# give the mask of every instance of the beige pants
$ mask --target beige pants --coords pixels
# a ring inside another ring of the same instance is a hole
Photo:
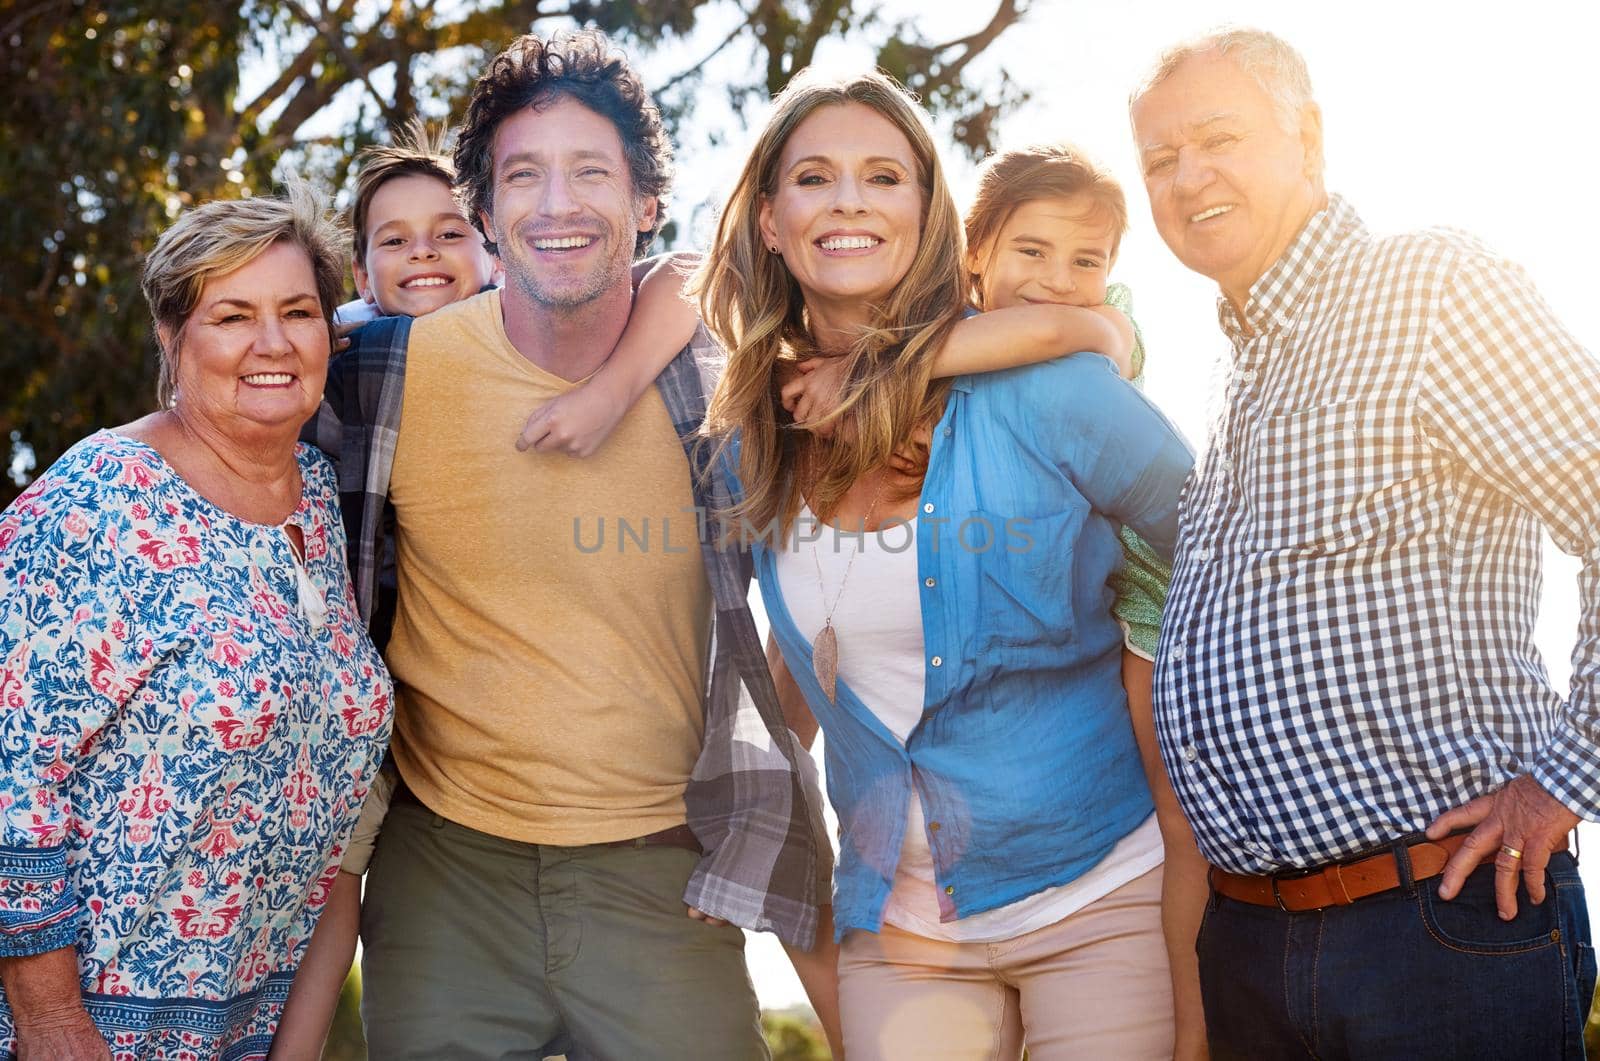
[[[1013,939],[994,943],[951,943],[914,935],[885,924],[881,933],[852,931],[843,942],[839,966],[841,1011],[846,1054],[850,1061],[1017,1059],[1025,1043],[1032,1061],[1071,1059],[1130,1061],[1172,1057],[1173,1017],[1168,962],[1160,921],[1161,871],[1158,867],[1057,923]]]

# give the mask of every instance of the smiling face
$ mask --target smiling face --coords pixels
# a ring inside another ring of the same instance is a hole
[[[1131,116],[1154,221],[1166,244],[1185,265],[1217,282],[1231,302],[1242,308],[1252,285],[1281,257],[1305,223],[1327,201],[1322,187],[1320,114],[1313,103],[1301,110],[1298,131],[1286,131],[1270,96],[1231,60],[1212,51],[1190,58],[1135,103]]]
[[[909,139],[888,119],[864,104],[852,102],[820,107],[797,125],[780,153],[774,194],[762,200],[759,223],[764,242],[780,254],[812,313],[842,322],[864,319],[868,306],[887,297],[907,274],[919,246],[924,203],[914,155]]]
[[[329,327],[319,300],[312,263],[304,248],[280,241],[239,269],[206,282],[196,306],[175,337],[162,329],[163,348],[176,353],[174,409],[185,419],[204,422],[218,432],[237,439],[252,439],[287,431],[292,437],[319,406],[325,381],[330,348]]]
[[[992,241],[982,247],[968,249],[967,269],[978,276],[983,309],[996,309],[1031,303],[1063,304],[1083,307],[1101,305],[1105,300],[1109,270],[1114,259],[1117,236],[1113,222],[1084,197],[1027,200],[1014,208]]]
[[[362,298],[386,314],[420,316],[477,293],[490,281],[495,264],[443,181],[426,175],[412,174],[388,179],[373,195],[367,210],[368,234],[364,262],[357,261],[353,268],[356,286]]]
[[[540,306],[574,309],[628,282],[637,233],[653,229],[658,200],[635,195],[621,138],[611,120],[570,98],[562,97],[508,116],[496,130],[493,147],[493,208],[481,216],[485,231],[497,245],[509,285]]]

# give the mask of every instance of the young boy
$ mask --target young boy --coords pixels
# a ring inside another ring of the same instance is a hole
[[[353,232],[352,272],[358,299],[338,307],[336,324],[354,325],[386,315],[422,316],[491,286],[499,269],[453,194],[454,165],[443,149],[443,134],[433,135],[422,121],[414,120],[391,145],[369,147],[361,155],[350,219]],[[360,887],[395,781],[387,766],[373,783],[288,1000],[271,1052],[274,1058],[318,1057],[354,956],[359,924]]]
[[[392,146],[373,146],[362,153],[350,215],[353,238],[352,271],[359,299],[340,306],[335,319],[340,323],[354,323],[389,315],[421,316],[476,293],[492,283],[499,269],[453,194],[454,168],[441,143],[420,121],[413,122]]]

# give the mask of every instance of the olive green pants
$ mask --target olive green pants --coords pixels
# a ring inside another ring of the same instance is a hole
[[[743,960],[743,934],[736,927],[712,927],[687,917],[682,895],[698,856],[677,847],[552,847],[505,840],[455,824],[413,803],[398,803],[385,820],[368,877],[362,916],[364,1016],[371,1057],[382,1061],[538,1058],[561,1053],[586,1061],[760,1059],[768,1056],[760,1031],[758,1004]]]

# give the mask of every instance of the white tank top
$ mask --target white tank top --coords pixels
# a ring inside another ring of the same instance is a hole
[[[924,665],[915,523],[891,524],[865,536],[839,532],[818,523],[809,508],[803,505],[787,544],[776,556],[777,581],[790,614],[808,644],[823,627],[829,604],[838,645],[838,676],[903,745],[921,719],[924,694]],[[1055,923],[1159,865],[1164,854],[1154,815],[1118,842],[1102,861],[1071,883],[1046,889],[1005,906],[949,922],[940,922],[937,879],[919,794],[911,790],[905,834],[883,920],[906,931],[929,938],[959,942],[991,942],[1010,939]]]

